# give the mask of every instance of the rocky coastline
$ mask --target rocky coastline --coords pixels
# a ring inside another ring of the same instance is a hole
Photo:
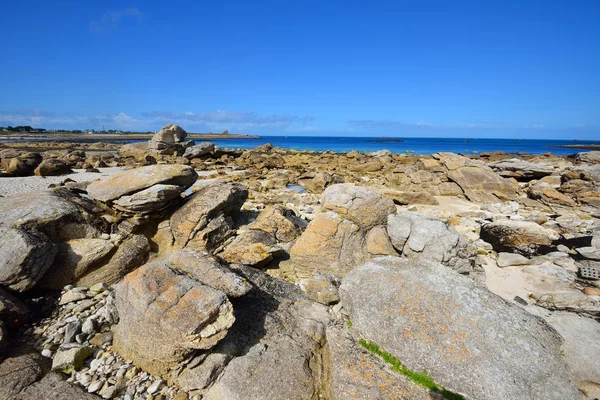
[[[174,399],[178,400],[255,399],[596,399],[600,393],[600,152],[582,152],[572,156],[489,153],[468,156],[446,152],[422,156],[385,151],[340,153],[291,151],[263,145],[250,150],[223,150],[208,142],[195,143],[180,126],[169,124],[147,142],[122,145],[103,143],[12,143],[0,151],[0,399]],[[40,188],[30,192],[1,191],[15,179],[35,180]]]

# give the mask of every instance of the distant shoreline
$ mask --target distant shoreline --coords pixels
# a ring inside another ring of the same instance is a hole
[[[579,149],[596,150],[600,150],[600,145],[591,144],[587,145],[579,144],[575,144],[577,145],[568,145],[548,146],[550,147],[569,148]]]
[[[41,139],[50,141],[54,139],[83,139],[87,140],[98,139],[98,141],[107,140],[150,140],[154,135],[154,133],[146,134],[130,133],[132,134],[86,134],[68,133],[50,134],[46,133],[42,134],[32,134],[15,133],[13,134],[0,134],[0,139],[21,139],[25,140],[32,139]],[[221,140],[244,139],[260,139],[260,137],[256,135],[238,134],[206,134],[188,133],[186,139],[207,140]]]

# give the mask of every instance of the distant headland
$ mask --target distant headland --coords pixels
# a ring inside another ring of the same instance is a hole
[[[21,138],[55,139],[78,138],[94,138],[100,140],[150,140],[156,132],[144,131],[136,131],[106,130],[98,131],[90,129],[84,130],[72,130],[36,128],[29,126],[19,126],[13,127],[9,126],[7,127],[0,127],[0,137]],[[215,133],[211,132],[205,133],[187,133],[190,139],[204,140],[243,139],[259,139],[259,135],[253,135],[242,133],[230,133],[227,129],[221,133]]]

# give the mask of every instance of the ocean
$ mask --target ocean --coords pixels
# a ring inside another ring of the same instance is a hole
[[[600,141],[556,140],[506,139],[450,138],[398,138],[364,137],[278,136],[266,136],[256,139],[234,139],[212,140],[220,148],[246,149],[267,143],[286,149],[343,152],[354,150],[362,152],[371,152],[386,149],[396,153],[432,154],[438,152],[448,152],[468,154],[501,151],[508,153],[516,153],[521,152],[533,154],[550,153],[566,155],[588,150],[572,148],[562,148],[557,146],[574,144],[583,145],[600,145]],[[54,141],[97,142],[93,137],[87,136],[80,139],[50,139]],[[111,140],[112,143],[122,143],[138,142],[142,140]],[[21,139],[0,139],[0,142],[16,142]]]

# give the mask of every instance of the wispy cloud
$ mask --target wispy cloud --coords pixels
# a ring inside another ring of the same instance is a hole
[[[402,132],[414,130],[446,131],[447,130],[491,130],[514,129],[535,129],[537,130],[545,128],[545,124],[529,124],[523,126],[502,122],[479,121],[454,124],[440,124],[427,122],[423,120],[413,123],[408,123],[399,121],[387,120],[358,120],[352,119],[348,121],[351,128],[355,128],[367,130],[395,131]]]
[[[99,19],[90,22],[90,31],[93,33],[109,33],[115,30],[124,19],[129,19],[137,21],[139,24],[143,19],[143,14],[136,8],[128,8],[125,9],[107,12]]]
[[[261,115],[251,112],[235,112],[220,110],[213,112],[188,112],[176,113],[160,111],[147,112],[138,117],[122,112],[114,114],[102,114],[85,116],[68,113],[59,114],[36,110],[16,110],[18,111],[6,112],[0,111],[0,126],[30,125],[37,128],[94,129],[100,129],[104,125],[106,129],[137,130],[156,130],[168,123],[176,123],[188,130],[200,132],[219,132],[225,130],[237,132],[259,133],[263,131],[309,130],[314,129],[309,124],[315,119],[307,115],[303,117],[285,114]]]
[[[10,125],[14,126],[21,125],[29,125],[36,128],[54,128],[77,129],[86,129],[88,128],[97,129],[102,127],[102,125],[106,125],[106,129],[132,129],[137,127],[141,121],[127,114],[122,112],[115,114],[102,114],[91,116],[84,116],[68,114],[56,114],[48,112],[36,110],[18,110],[20,111],[6,112],[0,111],[0,125],[5,126]]]
[[[253,130],[266,128],[277,129],[285,129],[293,125],[304,125],[314,121],[314,118],[309,116],[298,116],[287,114],[259,115],[253,112],[235,112],[224,110],[219,110],[212,112],[189,112],[178,113],[155,111],[144,113],[143,116],[151,119],[156,122],[167,123],[174,123],[216,131],[221,129],[238,130]]]

